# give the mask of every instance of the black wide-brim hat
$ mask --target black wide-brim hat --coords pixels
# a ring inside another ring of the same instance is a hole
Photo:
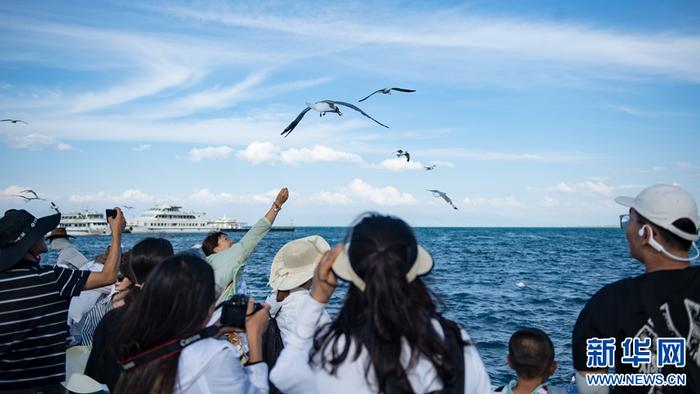
[[[0,272],[4,271],[18,263],[34,244],[39,240],[43,238],[45,234],[57,227],[60,221],[61,217],[60,213],[40,218],[35,217],[25,210],[9,210],[0,220]]]

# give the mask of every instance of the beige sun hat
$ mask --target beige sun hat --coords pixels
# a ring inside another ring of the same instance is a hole
[[[312,278],[315,269],[322,257],[324,253],[330,250],[330,246],[326,240],[320,236],[316,235],[310,236],[290,241],[281,248],[274,257],[272,262],[269,282],[269,286],[276,290],[290,290],[300,286]]]
[[[110,391],[107,386],[96,381],[90,377],[81,373],[73,373],[70,377],[67,382],[61,383],[69,393],[78,393],[82,394],[93,393],[106,393]]]
[[[349,252],[350,243],[346,244],[342,253],[338,256],[333,264],[332,269],[335,274],[342,279],[350,282],[360,290],[364,291],[366,286],[365,281],[353,270],[349,257]],[[430,254],[421,246],[417,244],[417,256],[411,267],[405,276],[408,283],[413,282],[418,277],[430,272],[433,266],[433,260]]]

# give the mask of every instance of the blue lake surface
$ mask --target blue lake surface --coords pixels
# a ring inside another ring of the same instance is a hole
[[[628,255],[627,243],[621,230],[614,228],[415,228],[418,241],[433,255],[436,268],[423,280],[443,300],[445,315],[461,324],[468,331],[476,345],[495,385],[506,383],[513,375],[505,363],[508,338],[518,327],[533,326],[547,331],[554,343],[559,369],[551,380],[560,384],[569,382],[572,374],[570,335],[579,312],[591,295],[604,285],[622,278],[643,273],[643,266]],[[315,234],[323,236],[331,245],[343,241],[347,228],[335,227],[302,227],[293,232],[270,232],[252,255],[245,270],[245,276],[250,294],[257,299],[264,299],[269,292],[267,282],[271,261],[277,250],[289,240]],[[81,237],[72,241],[89,259],[101,253],[110,241],[110,237]],[[203,240],[204,234],[166,234],[176,251],[187,251]],[[329,307],[332,314],[338,309],[347,289],[345,284],[336,291]],[[125,234],[122,247],[127,250],[146,235]],[[50,264],[56,260],[50,253],[45,261]],[[231,233],[232,238],[239,239],[243,233]]]

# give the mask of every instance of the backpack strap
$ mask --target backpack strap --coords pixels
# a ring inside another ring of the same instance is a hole
[[[464,342],[461,336],[461,330],[457,324],[440,316],[439,321],[443,329],[446,344],[452,364],[456,366],[456,374],[450,382],[443,382],[443,389],[438,392],[445,393],[459,393],[461,394],[465,392],[465,384],[464,386],[465,375]]]

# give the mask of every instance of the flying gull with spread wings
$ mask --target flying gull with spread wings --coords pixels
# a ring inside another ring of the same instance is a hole
[[[285,128],[281,134],[287,137],[292,132],[307,112],[313,109],[314,110],[319,112],[319,116],[325,116],[326,113],[336,113],[340,116],[342,116],[339,106],[344,106],[356,110],[366,117],[372,120],[383,127],[387,128],[389,127],[385,125],[373,118],[358,107],[352,104],[344,102],[331,100],[322,100],[312,104],[306,103],[307,107]]]
[[[406,157],[407,162],[410,162],[410,153],[407,151],[405,151],[400,149],[395,152],[396,157]]]
[[[441,198],[453,207],[453,209],[458,210],[458,208],[454,205],[452,201],[447,195],[447,194],[441,191],[437,190],[425,189],[428,191],[434,194],[432,195],[437,198]]]
[[[434,164],[428,166],[424,166],[425,170],[430,171],[434,170],[436,167],[436,165]]]
[[[22,122],[20,123],[28,124],[27,122],[19,119],[2,119],[0,122],[10,122],[14,124],[18,123]]]
[[[26,203],[33,200],[38,200],[45,201],[45,199],[39,197],[36,192],[30,189],[26,189],[21,191],[17,194],[14,196],[19,197],[24,199]]]
[[[383,88],[375,91],[369,95],[358,101],[358,102],[362,102],[364,101],[373,95],[378,93],[387,94],[391,94],[391,91],[408,92],[406,93],[414,92],[416,91],[412,89],[396,88]]]

